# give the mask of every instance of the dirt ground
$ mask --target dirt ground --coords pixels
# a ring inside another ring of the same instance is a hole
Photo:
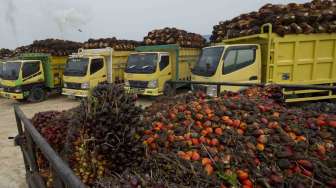
[[[79,104],[77,101],[61,97],[53,98],[46,101],[39,103],[30,104],[26,103],[24,104],[20,104],[12,100],[8,100],[0,97],[0,118],[1,116],[0,125],[0,188],[23,188],[27,187],[25,181],[25,171],[21,152],[19,147],[15,147],[13,144],[13,140],[8,140],[8,137],[15,136],[17,135],[17,131],[16,124],[13,111],[13,104],[19,104],[23,111],[28,117],[32,117],[35,113],[40,111],[57,110],[62,110],[71,108]]]
[[[13,111],[13,104],[19,104],[24,113],[30,118],[36,113],[41,111],[56,110],[63,110],[72,108],[79,104],[79,102],[75,100],[64,97],[55,97],[43,102],[31,104],[27,103],[19,103],[15,101],[2,98],[0,98],[0,164],[0,188],[26,188],[25,177],[25,171],[21,152],[19,147],[14,147],[13,140],[9,140],[8,137],[13,137],[17,135],[17,131],[16,124]],[[146,106],[151,103],[152,99],[148,98],[142,98],[139,100],[139,104]]]

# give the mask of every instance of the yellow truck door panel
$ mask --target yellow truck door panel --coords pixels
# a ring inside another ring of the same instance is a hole
[[[260,82],[260,62],[259,51],[256,46],[238,46],[236,47],[231,47],[226,50],[224,56],[224,61],[221,61],[221,69],[217,70],[220,71],[219,76],[220,81],[234,82],[255,83]],[[228,90],[235,91],[243,88],[241,87],[234,87],[222,86],[220,90]]]
[[[161,58],[160,62],[158,64],[160,72],[160,75],[158,79],[159,85],[159,91],[162,92],[163,92],[164,88],[164,83],[165,85],[166,81],[171,80],[172,76],[172,69],[170,59],[171,59],[170,56],[166,55],[162,55]]]
[[[25,85],[35,83],[39,83],[44,82],[44,74],[41,62],[39,61],[35,61],[37,62],[25,62],[22,66],[22,73],[21,73],[23,85]]]
[[[92,88],[96,86],[100,83],[104,81],[106,81],[106,66],[103,58],[98,58],[96,59],[92,59],[90,65],[90,88]]]

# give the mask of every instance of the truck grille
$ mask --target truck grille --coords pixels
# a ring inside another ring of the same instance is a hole
[[[15,91],[15,87],[10,87],[2,86],[4,92],[14,93]]]
[[[130,87],[137,88],[147,88],[148,84],[148,81],[135,81],[129,80]]]
[[[67,82],[66,85],[67,83],[67,87],[65,88],[72,89],[81,89],[81,83],[73,83]]]
[[[198,91],[205,92],[206,94],[207,90],[207,86],[202,85],[198,84],[192,84],[192,90],[194,91]]]

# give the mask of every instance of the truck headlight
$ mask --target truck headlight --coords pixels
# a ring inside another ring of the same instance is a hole
[[[128,80],[125,80],[125,86],[128,87],[130,86],[130,84]]]
[[[23,92],[21,91],[23,90],[19,87],[15,87],[17,88],[14,88],[14,92],[17,93]]]
[[[158,86],[158,80],[152,80],[148,82],[148,86],[146,87],[151,88],[157,88]]]
[[[217,86],[215,85],[210,85],[206,87],[206,93],[208,96],[215,97],[217,96]]]
[[[66,88],[67,88],[67,83],[64,82],[63,87]]]
[[[89,89],[89,83],[87,82],[81,84],[81,89]]]

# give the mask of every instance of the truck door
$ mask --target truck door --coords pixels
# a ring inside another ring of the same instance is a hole
[[[161,58],[159,64],[160,75],[158,80],[159,84],[159,92],[163,92],[164,88],[164,83],[165,85],[166,81],[171,80],[172,76],[172,67],[170,62],[170,58],[169,55],[161,55]]]
[[[254,83],[259,83],[261,78],[260,77],[260,54],[258,48],[258,46],[254,45],[250,45],[248,46],[230,47],[225,51],[223,64],[222,67],[222,72],[220,80],[226,82],[233,82]],[[233,86],[221,86],[221,90],[237,91],[245,87]]]
[[[44,82],[44,77],[43,73],[42,64],[40,61],[36,61],[32,62],[24,62],[23,66],[22,67],[22,79],[23,85],[34,84],[42,84],[40,83]]]
[[[92,59],[90,65],[90,77],[89,81],[90,83],[90,87],[91,89],[98,85],[98,83],[100,83],[106,81],[106,69],[105,65],[104,60],[103,58],[95,58],[97,59]]]

